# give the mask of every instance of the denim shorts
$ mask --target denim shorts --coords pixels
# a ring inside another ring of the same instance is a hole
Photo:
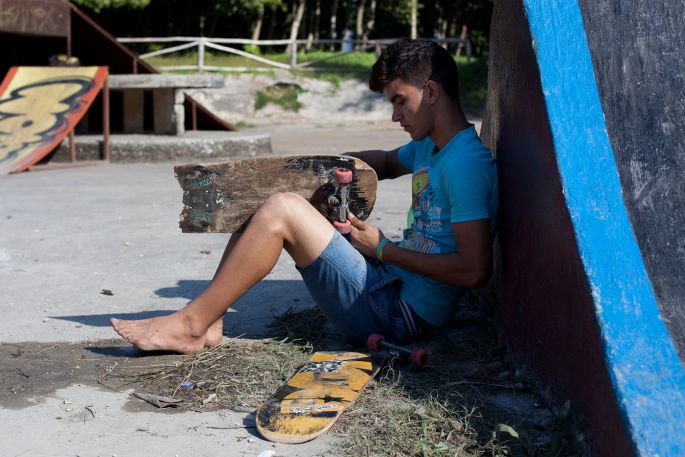
[[[315,302],[333,325],[351,343],[364,346],[369,335],[375,333],[380,333],[389,341],[402,342],[426,331],[426,325],[399,296],[401,281],[384,264],[366,258],[358,251],[339,233],[335,232],[332,239],[319,257],[306,267],[298,268],[306,286]]]

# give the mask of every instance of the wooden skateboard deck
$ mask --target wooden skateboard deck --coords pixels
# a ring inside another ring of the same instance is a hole
[[[369,354],[352,352],[316,352],[311,357],[309,363],[303,367],[283,386],[258,408],[256,416],[257,429],[263,437],[271,441],[282,443],[302,443],[313,439],[330,429],[342,412],[354,402],[364,388],[379,372],[383,359]]]
[[[234,160],[217,163],[181,165],[175,167],[175,173],[183,192],[184,208],[180,217],[180,226],[183,232],[233,232],[240,228],[269,196],[278,192],[294,192],[308,200],[328,219],[333,221],[337,210],[331,203],[331,196],[336,195],[341,185],[336,182],[336,170],[352,170],[352,182],[348,184],[349,210],[362,220],[368,217],[375,203],[377,183],[375,171],[361,160],[350,157],[326,156],[284,156]]]

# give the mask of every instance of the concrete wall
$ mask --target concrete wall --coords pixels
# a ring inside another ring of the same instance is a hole
[[[495,3],[491,32],[489,88],[482,137],[497,155],[500,177],[501,205],[496,293],[503,334],[514,359],[533,366],[543,380],[571,399],[573,407],[583,415],[594,455],[681,455],[685,446],[680,428],[683,421],[685,376],[660,314],[622,196],[622,188],[604,120],[580,8],[575,2],[525,0]],[[597,19],[588,26],[601,27],[607,24]],[[603,45],[620,46],[620,42]]]

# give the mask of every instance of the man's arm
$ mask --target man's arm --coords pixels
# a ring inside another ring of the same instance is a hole
[[[399,148],[389,151],[375,150],[371,150],[345,153],[344,155],[355,157],[361,159],[373,168],[377,175],[379,180],[386,179],[393,179],[402,176],[411,172],[402,165],[398,158]]]
[[[451,224],[453,233],[456,240],[459,251],[454,253],[440,254],[426,254],[401,248],[391,243],[386,244],[382,253],[383,261],[439,281],[466,288],[482,287],[487,283],[492,271],[492,243],[490,231],[490,224],[488,219],[482,219]],[[374,259],[378,244],[384,236],[379,229],[352,216],[350,219],[355,229],[350,233],[352,245],[365,255]]]

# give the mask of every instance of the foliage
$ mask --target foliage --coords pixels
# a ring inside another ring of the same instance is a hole
[[[229,16],[238,15],[245,15],[245,13],[256,13],[261,8],[268,8],[273,9],[277,7],[284,7],[285,5],[284,0],[213,0],[213,9],[215,12]]]
[[[281,39],[289,37],[295,0],[170,0],[70,0],[83,8],[110,32],[119,37],[142,36],[203,36],[247,38],[251,36],[258,19],[262,18],[260,39]],[[314,37],[325,39],[333,37],[341,38],[346,30],[355,30],[358,9],[364,5],[364,28],[371,22],[375,25],[368,32],[369,39],[409,37],[411,26],[411,0],[377,0],[375,9],[371,8],[371,0],[340,0],[336,2],[323,0],[306,0],[305,14],[300,27],[299,38]],[[417,27],[419,37],[460,37],[463,25],[467,27],[467,36],[471,39],[476,55],[484,55],[487,51],[487,40],[493,0],[421,0],[416,3],[418,8]],[[336,16],[335,29],[331,30],[331,19]],[[262,52],[275,49],[262,47]],[[318,49],[328,49],[329,45],[323,46]]]
[[[141,9],[146,7],[150,4],[151,0],[69,0],[75,4],[90,9],[96,12],[111,8],[117,9],[120,8]]]

